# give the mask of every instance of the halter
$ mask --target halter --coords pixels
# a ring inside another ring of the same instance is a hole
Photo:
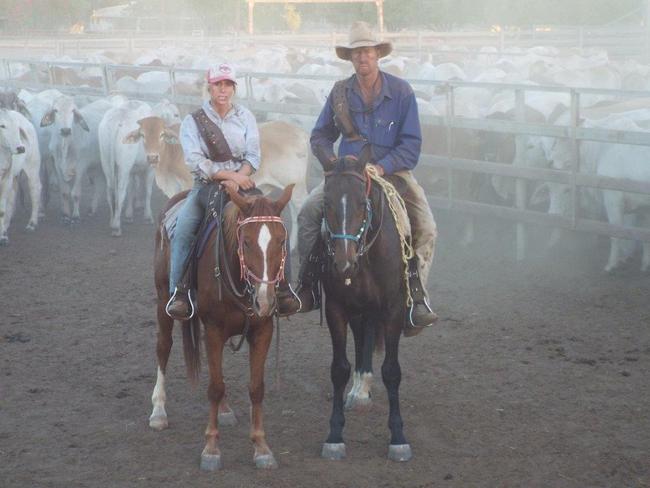
[[[288,235],[286,228],[282,219],[277,216],[254,216],[238,221],[237,232],[237,236],[238,246],[237,251],[240,264],[240,274],[249,289],[253,288],[251,281],[261,284],[274,285],[276,288],[284,278],[284,270],[287,254],[286,243],[286,239]],[[244,225],[252,223],[280,223],[284,229],[285,235],[285,243],[282,247],[282,253],[280,266],[278,272],[273,280],[264,280],[253,273],[246,264],[245,260],[241,230]]]
[[[372,222],[372,206],[370,198],[370,193],[372,181],[366,171],[363,172],[365,176],[353,171],[349,171],[333,172],[324,172],[325,177],[336,175],[346,175],[355,177],[362,180],[366,185],[365,198],[366,202],[365,209],[365,215],[357,234],[337,234],[332,231],[326,217],[323,219],[328,236],[327,244],[328,250],[328,254],[333,255],[333,250],[330,242],[338,239],[343,240],[350,240],[356,243],[358,247],[358,256],[364,255],[368,248],[365,244],[365,238]]]

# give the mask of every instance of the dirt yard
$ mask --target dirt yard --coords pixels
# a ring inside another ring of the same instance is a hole
[[[608,240],[567,235],[560,249],[544,252],[545,228],[532,231],[532,257],[523,264],[513,262],[513,227],[502,222],[485,222],[477,229],[478,243],[470,249],[458,248],[458,219],[439,211],[440,242],[429,288],[441,320],[439,326],[401,344],[402,413],[415,458],[403,465],[388,461],[387,399],[379,377],[375,379],[374,404],[368,414],[349,413],[345,432],[349,458],[338,463],[318,457],[328,429],[331,389],[329,374],[331,348],[326,327],[319,327],[317,313],[281,321],[281,389],[274,384],[274,353],[269,355],[265,409],[267,436],[280,466],[276,471],[256,472],[248,439],[247,351],[227,356],[226,366],[231,400],[240,424],[222,429],[223,472],[205,473],[198,469],[207,414],[205,370],[198,390],[192,390],[185,378],[178,330],[167,377],[169,430],[155,433],[147,427],[156,369],[155,346],[156,329],[152,269],[154,227],[138,223],[125,227],[124,238],[110,238],[107,211],[71,230],[58,223],[53,207],[47,218],[34,234],[25,232],[26,210],[19,211],[10,230],[10,246],[0,249],[0,488],[153,487],[526,487],[650,487],[650,278],[638,272],[638,259],[621,272],[606,276],[602,271],[608,251]]]

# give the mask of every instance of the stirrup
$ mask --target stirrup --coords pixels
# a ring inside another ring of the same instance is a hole
[[[407,328],[420,329],[431,327],[435,323],[435,319],[431,323],[424,325],[415,325],[413,318],[413,313],[417,304],[414,301],[409,308],[408,315]],[[436,315],[431,308],[426,297],[426,295],[421,302],[430,313],[435,317]]]
[[[288,317],[296,313],[300,312],[302,306],[302,302],[297,294],[289,282],[287,282],[287,288],[282,291],[286,291],[290,292],[287,295],[293,296],[297,300],[298,304],[298,308],[295,312],[287,313],[280,313],[279,306],[279,300],[278,300],[276,309],[278,313],[278,316],[283,317]]]
[[[187,293],[187,297],[190,308],[190,315],[186,318],[182,320],[189,320],[194,317],[195,313],[195,309],[194,302],[192,298],[192,290],[188,288]],[[169,311],[169,308],[179,292],[183,293],[180,288],[176,286],[172,295],[168,301],[165,307],[165,311],[169,317],[174,318]]]

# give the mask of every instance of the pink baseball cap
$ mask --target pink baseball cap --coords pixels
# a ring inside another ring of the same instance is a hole
[[[214,84],[224,80],[228,80],[236,84],[236,73],[234,69],[230,64],[226,63],[222,63],[217,65],[211,66],[208,70],[206,77],[208,84]]]

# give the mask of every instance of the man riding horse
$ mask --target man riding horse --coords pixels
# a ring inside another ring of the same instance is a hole
[[[355,72],[350,78],[337,82],[332,90],[311,134],[312,152],[323,163],[329,163],[338,159],[332,148],[337,139],[342,136],[338,151],[338,158],[357,157],[368,144],[372,152],[371,162],[379,175],[397,175],[404,181],[407,189],[402,194],[412,229],[412,245],[415,255],[409,265],[409,283],[413,304],[408,312],[408,326],[419,328],[432,325],[437,319],[428,302],[425,286],[432,261],[437,233],[435,222],[423,189],[417,182],[412,172],[418,161],[422,141],[416,100],[411,86],[404,80],[379,70],[378,60],[390,54],[393,45],[379,41],[368,24],[364,22],[355,22],[351,27],[348,46],[336,46],[337,57],[352,62]],[[318,284],[322,247],[320,236],[323,217],[323,182],[310,193],[299,214],[299,254],[301,265],[298,289],[302,313],[321,307]]]

